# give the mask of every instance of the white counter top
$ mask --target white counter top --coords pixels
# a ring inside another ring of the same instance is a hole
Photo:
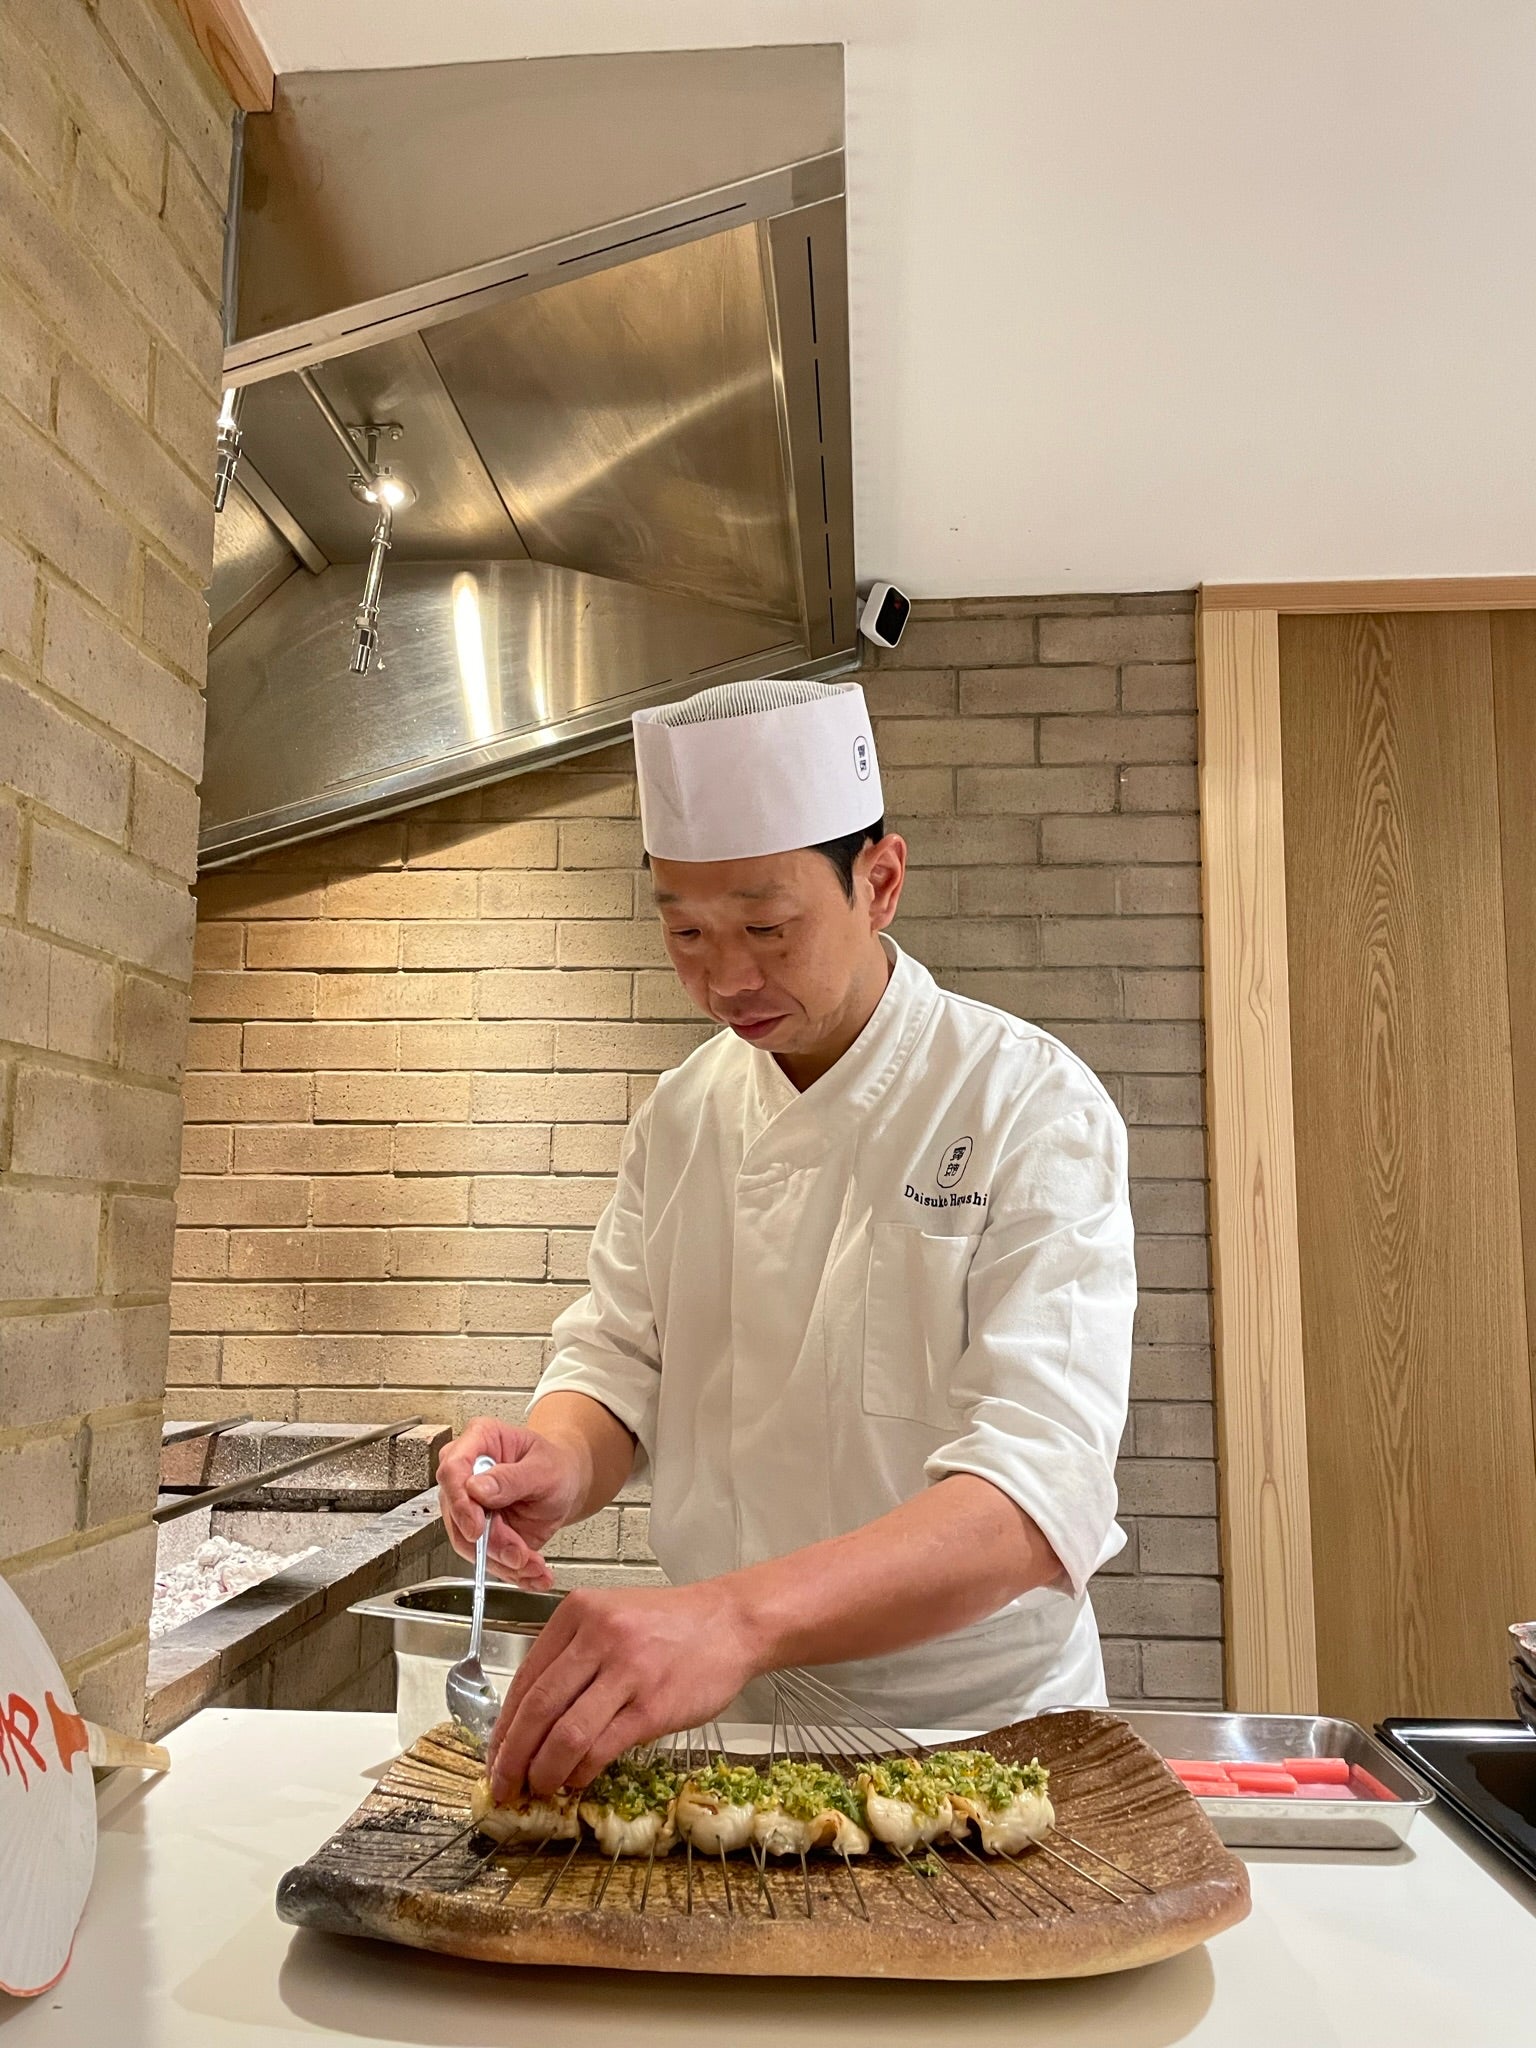
[[[0,1997],[0,2048],[293,2048],[319,2040],[461,2048],[511,2041],[537,2048],[822,2042],[865,2048],[906,2042],[1155,2048],[1188,2041],[1204,2048],[1498,2048],[1527,2029],[1536,1982],[1536,1892],[1446,1824],[1421,1817],[1403,1850],[1383,1855],[1250,1852],[1255,1907],[1249,1921],[1200,1950],[1143,1971],[1055,1985],[930,1985],[722,1979],[505,1969],[295,1931],[276,1920],[275,1885],[346,1818],[395,1753],[393,1716],[208,1710],[168,1737],[175,1768],[161,1781],[123,1773],[102,1794],[99,1869],[69,1971],[56,1989],[29,2004]]]

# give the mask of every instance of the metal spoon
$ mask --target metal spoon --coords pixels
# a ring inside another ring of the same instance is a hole
[[[480,1659],[487,1576],[490,1518],[487,1512],[485,1524],[477,1544],[470,1639],[466,1655],[452,1666],[446,1678],[446,1702],[452,1720],[464,1730],[484,1753],[499,1714],[500,1701],[485,1675]],[[474,1461],[473,1476],[478,1476],[494,1467],[495,1460],[483,1455]]]

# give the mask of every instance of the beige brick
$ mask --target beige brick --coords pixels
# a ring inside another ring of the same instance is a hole
[[[1223,1698],[1223,1668],[1221,1643],[1213,1641],[1147,1641],[1142,1648],[1143,1685],[1146,1698],[1220,1706]]]
[[[556,1230],[549,1233],[548,1276],[551,1280],[585,1282],[587,1277],[587,1264],[592,1232],[579,1230]]]
[[[876,718],[898,716],[948,716],[956,709],[956,673],[949,669],[920,670],[868,669],[859,677],[872,715]]]
[[[104,1285],[109,1294],[163,1294],[167,1286],[175,1227],[175,1204],[170,1198],[115,1195],[107,1199]]]
[[[0,792],[0,915],[9,916],[15,912],[20,886],[22,827],[19,807]]]
[[[12,1557],[57,1542],[74,1531],[83,1452],[78,1432],[65,1437],[26,1442],[0,1449],[0,1557]]]
[[[217,379],[221,355],[221,325],[213,298],[218,281],[197,279],[156,219],[121,190],[88,140],[78,149],[71,221],[81,244],[117,282],[151,328],[162,334],[206,382]],[[210,495],[206,506],[211,540],[212,508]],[[200,566],[195,551],[187,565],[197,571]]]
[[[546,1548],[546,1556],[564,1558],[608,1559],[617,1557],[621,1538],[620,1509],[606,1508],[582,1521],[560,1530]]]
[[[1143,815],[1096,818],[1076,817],[1046,818],[1041,825],[1041,859],[1048,862],[1125,864],[1135,862],[1170,863],[1198,860],[1198,820],[1184,817]]]
[[[950,916],[955,912],[956,875],[949,869],[920,869],[908,866],[901,898],[901,914],[916,917]]]
[[[1016,817],[977,819],[916,819],[903,831],[913,860],[920,866],[958,865],[971,866],[1035,861],[1038,826],[1033,818]]]
[[[961,673],[959,680],[959,709],[964,716],[1029,716],[1042,713],[1085,713],[1114,710],[1117,700],[1117,679],[1114,667],[1066,667],[995,669]]]
[[[142,635],[157,655],[199,684],[206,671],[209,618],[203,593],[153,553],[145,554],[142,606]]]
[[[682,1063],[689,1054],[716,1032],[711,1024],[602,1024],[560,1023],[556,1035],[557,1054],[555,1063],[563,1069],[662,1072]]]
[[[1207,1227],[1206,1192],[1203,1179],[1184,1182],[1140,1182],[1132,1192],[1132,1208],[1138,1232],[1191,1233],[1203,1237]]]
[[[1142,1568],[1150,1573],[1168,1575],[1215,1576],[1220,1568],[1219,1524],[1213,1519],[1185,1517],[1148,1517],[1137,1526]]]
[[[324,875],[313,871],[273,873],[244,870],[203,875],[196,888],[199,919],[289,920],[322,916],[327,886]]]
[[[557,1125],[552,1132],[551,1165],[555,1173],[612,1175],[617,1173],[624,1132],[623,1126],[615,1124],[572,1124]]]
[[[487,819],[593,817],[627,818],[636,815],[636,792],[632,765],[622,772],[593,773],[579,762],[573,767],[558,767],[550,771],[519,774],[483,790],[481,815]]]
[[[106,1180],[168,1186],[177,1178],[181,1106],[175,1094],[41,1067],[23,1067],[17,1082],[11,1170],[66,1179]]]
[[[158,342],[152,352],[150,421],[157,437],[193,475],[206,475],[215,445],[217,396],[185,367],[178,355]],[[178,167],[182,160],[172,151],[171,164]],[[172,197],[168,189],[166,214],[169,219]]]
[[[0,674],[0,776],[13,791],[36,800],[94,833],[121,842],[126,838],[130,793],[130,762],[125,752],[13,678]]]
[[[1205,1173],[1204,1131],[1198,1127],[1177,1126],[1163,1127],[1138,1124],[1129,1127],[1130,1171],[1133,1179],[1200,1179]]]
[[[1103,717],[1045,717],[1040,722],[1040,759],[1044,762],[1107,762],[1193,762],[1196,748],[1195,720],[1189,716]]]
[[[570,1121],[626,1121],[629,1114],[624,1076],[616,1074],[578,1073],[551,1073],[543,1074],[489,1074],[473,1077],[472,1116],[475,1121],[549,1124]]]
[[[36,566],[31,558],[0,534],[0,650],[14,655],[26,666],[31,665],[34,644],[39,582]],[[5,357],[5,332],[0,325],[0,363]],[[0,295],[0,321],[4,320],[5,300]]]
[[[156,1532],[147,1525],[21,1569],[7,1568],[7,1580],[61,1661],[68,1661],[121,1634],[125,1616],[147,1616],[151,1600]]]
[[[613,1194],[613,1182],[606,1178],[546,1178],[530,1176],[505,1178],[485,1177],[473,1182],[472,1207],[474,1222],[548,1229],[563,1225],[590,1225],[596,1222]]]
[[[311,1018],[315,1015],[317,977],[312,973],[247,971],[241,972],[210,971],[193,974],[189,1014],[200,1021],[218,1019]]]
[[[341,879],[339,870],[355,875],[398,869],[403,865],[408,825],[405,818],[393,818],[335,833],[262,856],[259,865],[268,870],[301,870],[317,865]]]
[[[0,161],[0,270],[37,305],[47,307],[55,327],[69,335],[71,345],[132,404],[142,407],[147,396],[149,343],[145,327],[124,304],[120,293],[88,257],[77,236],[62,225],[23,169],[8,156]],[[19,494],[14,500],[7,491],[8,509],[13,519],[24,512]],[[111,602],[112,592],[83,575],[79,579]],[[60,568],[76,573],[70,562],[47,550]],[[128,537],[116,534],[126,569]],[[101,529],[117,526],[97,507]],[[19,484],[7,461],[5,472],[13,490]]]
[[[1099,1580],[1095,1585],[1094,1606],[1106,1633],[1157,1637],[1172,1636],[1219,1636],[1221,1627],[1220,1589],[1214,1582],[1202,1579],[1141,1577]]]
[[[632,1120],[639,1110],[655,1091],[659,1075],[632,1075],[627,1077],[627,1094],[629,1115]]]
[[[517,1124],[502,1125],[482,1122],[459,1125],[401,1125],[393,1133],[393,1163],[396,1174],[484,1173],[547,1172],[550,1158],[550,1132],[545,1126]]]
[[[236,1230],[229,1239],[230,1275],[240,1279],[380,1279],[389,1271],[389,1233],[367,1229],[313,1229],[309,1230]]]
[[[39,1189],[0,1186],[0,1296],[19,1301],[86,1297],[95,1291],[100,1204],[95,1194],[72,1194]],[[8,1427],[17,1419],[0,1407]],[[29,1070],[23,1070],[23,1081],[29,1080]]]
[[[86,1488],[86,1524],[99,1525],[149,1511],[156,1501],[162,1426],[157,1415],[89,1425]]]
[[[470,1219],[470,1182],[462,1178],[400,1178],[384,1176],[320,1178],[312,1182],[310,1219],[317,1225],[385,1226],[419,1224],[466,1224]]]
[[[250,1179],[212,1176],[183,1176],[176,1193],[179,1227],[210,1225],[302,1226],[308,1219],[310,1187],[308,1180]]]
[[[432,1122],[462,1123],[470,1118],[472,1076],[458,1073],[320,1074],[315,1077],[315,1120],[361,1123]]]
[[[1116,906],[1115,878],[1107,869],[1075,868],[996,867],[961,872],[959,876],[959,911],[961,920],[1040,915],[1093,915],[1113,912]]]
[[[297,1331],[301,1326],[302,1288],[295,1286],[257,1284],[179,1283],[172,1295],[172,1328],[179,1332]]]
[[[200,816],[199,794],[193,784],[147,760],[139,759],[134,762],[133,787],[129,829],[129,847],[143,859],[167,871],[187,884],[195,877]]]
[[[179,1081],[185,1056],[188,1030],[186,996],[182,988],[131,975],[124,978],[121,1011],[121,1064],[125,1068],[160,1080]]]
[[[998,664],[1016,666],[1033,662],[1035,645],[1034,623],[1031,619],[1015,617],[952,619],[913,617],[897,649],[881,651],[877,673],[881,678],[889,668],[918,668],[977,667]]]
[[[186,51],[186,32],[169,16],[140,7],[134,0],[99,0],[99,14],[104,30],[163,117],[168,130],[210,192],[220,198],[226,186],[231,138],[230,102],[206,70]]]
[[[101,36],[94,15],[73,0],[13,0],[8,11],[49,57],[54,75],[86,129],[102,144],[131,187],[148,203],[159,205],[165,141],[160,122],[135,88],[108,41]]]
[[[115,1407],[158,1398],[164,1372],[168,1310],[162,1305],[0,1317],[0,1408],[8,1427],[25,1428],[106,1407]],[[0,1258],[11,1250],[13,1233],[0,1229]],[[85,1198],[69,1196],[52,1198],[73,1203]],[[18,1291],[7,1283],[6,1291],[15,1297]]]
[[[897,831],[901,819],[916,816],[940,816],[952,814],[956,807],[956,770],[949,766],[886,769],[882,775],[888,829]]]
[[[20,931],[0,928],[0,1038],[18,1044],[44,1048],[48,1044],[50,947],[45,942]]]
[[[1116,777],[1113,767],[1070,767],[971,768],[959,770],[959,810],[968,817],[1022,813],[1091,813],[1112,811],[1116,799]]]
[[[1108,964],[1173,966],[1198,965],[1200,958],[1200,924],[1198,918],[1130,918],[1048,919],[1042,927],[1042,958],[1047,964],[1080,965]]]
[[[303,1124],[261,1124],[235,1129],[234,1171],[244,1174],[328,1174],[379,1173],[389,1170],[390,1132],[381,1125]]]
[[[461,1326],[462,1290],[459,1285],[396,1281],[381,1283],[313,1283],[305,1287],[304,1327],[309,1331],[404,1332],[457,1331]]]
[[[394,968],[398,960],[400,927],[392,922],[316,919],[304,921],[265,921],[253,924],[246,936],[246,966],[261,969],[293,969]]]
[[[1191,764],[1176,766],[1144,766],[1122,768],[1119,774],[1119,796],[1121,809],[1127,811],[1178,812],[1196,813],[1199,808],[1197,769]]]
[[[675,973],[669,968],[662,971],[641,972],[634,976],[634,1014],[637,1020],[678,1021],[692,1019],[699,1014],[681,986]]]
[[[67,158],[68,131],[63,104],[43,63],[43,53],[27,40],[9,18],[0,18],[0,132],[26,160],[40,183],[55,192],[62,180]]]
[[[1135,1435],[1137,1455],[1147,1457],[1197,1458],[1215,1457],[1214,1410],[1205,1403],[1181,1402],[1165,1403],[1139,1402],[1135,1406]]]
[[[233,1131],[228,1125],[205,1125],[191,1126],[183,1124],[181,1150],[181,1170],[183,1175],[222,1174],[230,1171],[233,1158]]]
[[[1125,869],[1116,878],[1116,907],[1121,913],[1141,915],[1198,915],[1201,909],[1199,868],[1193,867],[1154,867]]]
[[[1182,612],[1173,615],[1113,616],[1041,619],[1039,627],[1039,657],[1042,662],[1133,663],[1193,661],[1194,655],[1193,618]]]
[[[412,869],[435,868],[482,870],[498,868],[532,869],[551,868],[557,863],[558,827],[552,822],[429,822],[411,822],[406,853]]]
[[[175,1232],[172,1268],[174,1280],[222,1280],[230,1277],[229,1233],[222,1230],[182,1230]]]
[[[189,971],[194,908],[185,887],[160,879],[111,850],[81,841],[38,821],[32,831],[31,881],[26,910],[32,925],[174,978],[185,978]]]
[[[472,1333],[547,1334],[555,1318],[582,1294],[582,1288],[556,1285],[506,1286],[470,1282],[463,1288],[465,1328]]]
[[[557,955],[561,969],[588,968],[631,969],[667,966],[667,956],[659,920],[652,916],[623,922],[594,921],[562,923],[558,928]]]
[[[1097,1072],[1200,1073],[1203,1069],[1203,1035],[1197,1023],[1101,1022],[1081,1021],[1057,1033]]]
[[[178,1387],[211,1385],[217,1382],[221,1340],[216,1337],[175,1335],[170,1338],[167,1378],[172,1395]],[[169,1399],[166,1406],[166,1420],[178,1419],[178,1407]],[[185,1416],[185,1419],[205,1419],[201,1417]]]
[[[1197,705],[1196,669],[1192,663],[1151,664],[1131,663],[1122,668],[1120,679],[1120,703],[1123,711],[1130,713],[1194,712]]]
[[[1202,977],[1199,972],[1160,971],[1156,972],[1128,972],[1124,977],[1124,1011],[1128,1018],[1167,1019],[1198,1019],[1202,1014]]]
[[[57,349],[51,332],[4,278],[0,278],[0,396],[44,430],[49,424],[53,370]]]
[[[1128,1123],[1197,1125],[1202,1123],[1204,1112],[1203,1083],[1199,1077],[1186,1075],[1160,1076],[1127,1076],[1122,1095],[1122,1109]]]
[[[1215,1466],[1209,1461],[1121,1458],[1116,1473],[1122,1515],[1157,1515],[1198,1516],[1216,1513]]]
[[[494,872],[484,875],[480,883],[480,911],[484,917],[514,919],[626,919],[633,909],[634,883],[632,872]]]
[[[447,1019],[474,1015],[476,976],[468,973],[333,973],[319,977],[316,1012],[319,1017],[404,1018]]]
[[[312,1087],[310,1077],[304,1074],[208,1074],[188,1072],[183,1086],[184,1112],[188,1122],[292,1123],[302,1121],[309,1116]]]
[[[401,966],[414,969],[532,967],[554,966],[556,958],[555,926],[552,922],[476,921],[443,923],[408,923],[402,927]]]
[[[542,1231],[481,1229],[428,1230],[400,1230],[391,1233],[393,1274],[402,1278],[543,1279],[546,1266],[546,1240]]]
[[[1211,1299],[1205,1292],[1149,1293],[1140,1298],[1136,1318],[1136,1342],[1142,1345],[1207,1345],[1211,1338]]]
[[[392,1023],[329,1022],[325,1023],[252,1023],[244,1029],[243,1062],[247,1069],[309,1071],[319,1069],[393,1069],[399,1064],[398,1027]]]
[[[931,970],[954,968],[1009,968],[1034,966],[1038,957],[1038,929],[1033,923],[1018,921],[962,919],[904,921],[897,937]]]
[[[555,1027],[549,1023],[407,1022],[399,1026],[400,1065],[407,1068],[488,1071],[546,1069],[555,1063]]]
[[[56,404],[56,432],[59,445],[136,523],[163,544],[169,554],[196,576],[209,577],[212,565],[213,510],[207,486],[195,483],[165,451],[137,416],[116,400],[83,367],[66,358],[60,373]]]
[[[515,970],[489,970],[478,975],[478,1011],[484,1017],[545,1018],[628,1018],[631,1005],[631,978],[627,973],[594,971],[588,972],[560,970],[548,972]]]
[[[330,917],[354,917],[376,919],[456,919],[474,916],[476,908],[476,876],[471,873],[385,872],[335,877],[325,889],[325,914]]]
[[[559,866],[570,869],[590,869],[639,868],[643,850],[638,823],[578,820],[565,822],[559,826]]]
[[[951,970],[944,975],[945,985],[976,1000],[992,1004],[1013,1015],[1031,1020],[1098,1019],[1115,1011],[1118,993],[1113,972],[1103,969],[1044,968],[1036,970]]]
[[[529,1388],[538,1380],[542,1342],[518,1337],[404,1334],[383,1347],[373,1335],[311,1335],[300,1337],[241,1337],[225,1340],[223,1374],[225,1385],[301,1385],[320,1389],[307,1415],[324,1420],[387,1419],[412,1413],[421,1405],[406,1397],[393,1406],[377,1396],[350,1409],[329,1389],[351,1385],[375,1389],[382,1385]]]
[[[148,1651],[147,1639],[141,1637],[105,1654],[72,1664],[67,1674],[79,1713],[99,1724],[137,1737],[144,1725]]]
[[[877,726],[876,741],[882,768],[939,764],[1000,764],[1031,763],[1037,760],[1033,722],[952,717],[939,719],[881,721]]]
[[[203,704],[200,693],[141,652],[106,619],[68,589],[48,583],[43,664],[44,677],[59,694],[195,782],[202,772]]]

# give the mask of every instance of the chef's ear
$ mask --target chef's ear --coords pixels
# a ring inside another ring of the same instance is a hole
[[[904,883],[908,848],[899,834],[887,832],[882,838],[863,849],[857,864],[858,878],[867,883],[871,892],[870,911],[871,929],[876,932],[885,930],[895,919]]]

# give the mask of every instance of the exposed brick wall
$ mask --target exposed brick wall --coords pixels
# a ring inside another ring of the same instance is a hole
[[[7,0],[0,26],[0,1568],[48,1635],[87,1712],[127,1728],[139,1724],[155,1539],[146,1519],[156,1488],[193,910],[188,887],[194,871],[212,520],[209,476],[221,341],[218,296],[231,109],[178,28],[146,0]]]
[[[201,888],[172,1369],[188,1411],[331,1419],[523,1412],[552,1316],[581,1287],[588,1229],[607,1197],[624,1124],[654,1080],[704,1037],[665,963],[643,873],[628,750],[619,749],[207,877]],[[1096,1590],[1115,1696],[1210,1702],[1220,1693],[1219,1626],[1204,1193],[1192,599],[1180,596],[919,605],[902,647],[866,673],[892,818],[914,857],[898,936],[946,983],[1048,1025],[1101,1073],[1130,1123],[1141,1282],[1133,1416],[1119,1475],[1130,1545]],[[644,1502],[635,1500],[565,1535],[565,1578],[646,1573]]]

